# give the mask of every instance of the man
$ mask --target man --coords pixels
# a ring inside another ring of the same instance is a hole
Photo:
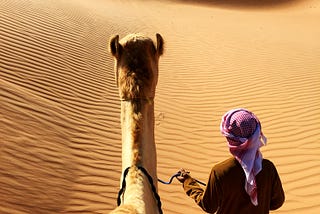
[[[274,210],[280,208],[284,202],[285,197],[280,178],[273,163],[267,159],[263,159],[259,148],[266,144],[266,139],[261,130],[261,124],[257,117],[251,112],[245,109],[234,109],[227,112],[222,118],[220,128],[222,133],[226,138],[232,157],[224,161],[219,163],[212,168],[205,191],[198,185],[196,180],[192,178],[190,174],[183,169],[180,170],[180,176],[177,177],[180,182],[183,183],[183,187],[187,195],[194,199],[197,204],[207,213],[213,213],[217,211],[217,214],[262,214],[269,213],[269,210]]]

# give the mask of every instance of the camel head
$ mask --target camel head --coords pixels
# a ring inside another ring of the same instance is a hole
[[[119,41],[119,35],[112,37],[110,41],[110,51],[115,59],[115,74],[117,86],[119,87],[119,92],[121,100],[142,99],[147,99],[154,98],[156,85],[158,80],[158,64],[159,58],[163,53],[163,39],[160,34],[156,34],[157,44],[155,45],[151,39],[140,34],[130,34]]]

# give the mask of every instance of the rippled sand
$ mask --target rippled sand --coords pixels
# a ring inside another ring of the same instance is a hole
[[[276,213],[301,213],[316,214],[320,212],[320,131],[320,27],[320,3],[316,0],[286,0],[280,1],[266,0],[258,5],[249,0],[243,1],[229,0],[222,4],[217,1],[186,1],[168,1],[156,2],[128,1],[76,0],[63,1],[57,0],[0,0],[0,213],[106,213],[115,208],[121,173],[121,159],[120,104],[114,79],[113,60],[108,51],[108,41],[111,35],[118,34],[122,37],[131,32],[141,32],[155,39],[155,34],[160,33],[166,42],[164,55],[160,60],[160,73],[155,102],[155,134],[158,157],[158,176],[165,181],[181,167],[190,170],[193,176],[205,182],[213,164],[230,157],[225,142],[219,131],[219,126],[221,115],[231,108],[244,107],[254,112],[261,120],[264,133],[268,138],[268,145],[262,149],[263,155],[274,162],[281,177],[286,195],[286,202]],[[162,200],[164,213],[172,214],[185,213],[204,213],[184,193],[180,184],[176,180],[170,186],[159,184],[159,193]]]

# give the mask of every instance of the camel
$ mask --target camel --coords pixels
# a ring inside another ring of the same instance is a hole
[[[154,100],[156,87],[158,80],[158,66],[159,58],[163,53],[163,49],[164,41],[160,34],[156,34],[157,42],[156,47],[153,40],[140,34],[130,34],[119,41],[119,35],[112,37],[110,41],[110,51],[115,60],[115,77],[121,102],[121,119],[122,141],[122,175],[121,177],[122,187],[119,193],[118,202],[118,207],[110,213],[115,214],[123,213],[152,214],[161,214],[161,202],[158,194],[157,179],[157,168],[156,149],[154,137]]]

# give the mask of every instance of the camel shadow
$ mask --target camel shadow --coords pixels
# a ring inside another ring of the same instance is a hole
[[[289,6],[306,0],[176,0],[178,1],[191,4],[202,4],[210,6],[217,6],[227,8],[248,8],[252,9],[267,8],[271,8]]]

